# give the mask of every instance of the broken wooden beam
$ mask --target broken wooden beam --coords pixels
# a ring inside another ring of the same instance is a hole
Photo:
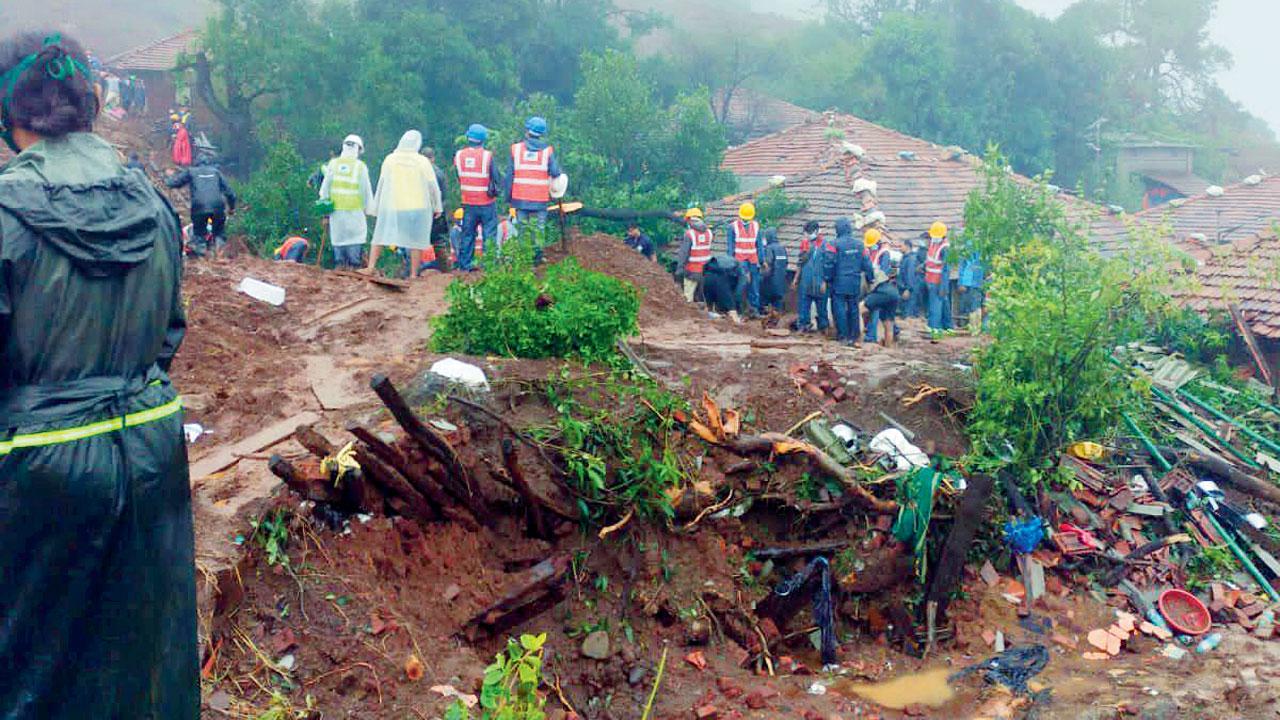
[[[356,460],[360,465],[364,474],[380,486],[390,495],[404,502],[404,510],[397,508],[401,514],[426,521],[437,520],[442,516],[411,483],[393,467],[382,461],[366,444],[356,443]]]
[[[268,459],[268,469],[285,483],[285,485],[305,499],[319,503],[335,504],[340,501],[341,497],[327,477],[310,477],[302,473],[291,463],[276,453]]]
[[[371,379],[371,387],[411,439],[421,447],[423,451],[441,463],[445,471],[442,483],[445,489],[456,499],[468,508],[477,519],[484,521],[490,516],[485,501],[475,490],[470,474],[448,441],[435,430],[420,420],[391,382],[385,375],[377,374]]]
[[[925,596],[926,603],[934,603],[936,619],[944,620],[948,603],[962,576],[966,558],[979,530],[987,516],[987,506],[994,489],[994,481],[989,475],[975,475],[967,479],[967,486],[959,501],[952,527],[944,542],[942,549],[934,568]]]
[[[1210,474],[1237,490],[1270,503],[1280,504],[1280,486],[1241,471],[1231,465],[1221,458],[1215,457],[1196,451],[1175,451],[1176,457],[1185,461],[1198,470]]]
[[[1126,555],[1119,561],[1119,565],[1108,572],[1101,583],[1106,587],[1112,587],[1119,583],[1128,572],[1134,562],[1162,549],[1178,544],[1194,542],[1190,534],[1180,533],[1163,537],[1145,544]]]
[[[504,466],[510,479],[521,496],[525,506],[528,534],[539,539],[550,539],[550,534],[542,513],[541,503],[534,493],[520,468],[518,455],[515,444],[511,439],[504,438],[501,444]]]
[[[562,599],[559,589],[566,579],[571,566],[571,556],[567,553],[554,556],[539,563],[516,578],[514,588],[500,599],[477,613],[462,625],[461,634],[471,642],[497,635],[549,609]]]
[[[413,488],[434,505],[445,518],[459,523],[472,530],[478,530],[480,526],[477,520],[465,509],[457,507],[455,502],[444,490],[437,479],[429,473],[411,466],[403,454],[385,442],[370,429],[356,422],[347,424],[346,429],[364,445],[379,460],[395,470],[411,484]]]
[[[317,431],[313,425],[299,425],[294,433],[294,438],[305,448],[315,456],[322,459],[334,455],[339,448]]]

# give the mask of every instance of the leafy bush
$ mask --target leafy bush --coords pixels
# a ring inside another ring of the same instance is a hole
[[[614,353],[616,341],[638,332],[639,292],[630,283],[583,268],[571,257],[547,268],[542,278],[521,262],[500,266],[475,283],[456,281],[448,288],[449,311],[433,321],[433,346],[437,351],[525,358],[575,358],[588,362],[606,359]]]
[[[237,188],[239,197],[238,212],[232,219],[230,230],[231,234],[244,234],[251,250],[261,256],[269,256],[286,236],[300,234],[317,243],[321,229],[321,218],[315,211],[316,192],[307,186],[306,181],[311,171],[292,143],[281,141],[271,146],[261,167],[244,183]]]
[[[480,720],[544,720],[546,700],[536,692],[542,681],[543,655],[547,635],[543,633],[536,636],[526,634],[517,639],[509,639],[506,652],[495,655],[495,662],[485,669],[480,701]],[[474,717],[461,700],[454,702],[446,711],[444,720],[470,720]]]
[[[568,481],[577,496],[583,522],[596,525],[611,523],[631,511],[645,518],[670,518],[674,513],[670,492],[680,487],[685,478],[679,453],[674,445],[677,433],[673,418],[677,411],[689,410],[684,399],[663,390],[647,379],[635,382],[617,373],[603,382],[596,376],[574,380],[567,369],[547,380],[546,398],[556,412],[555,424],[536,432],[558,451],[563,460]]]
[[[982,465],[1012,465],[1019,480],[1030,486],[1049,479],[1059,450],[1072,440],[1101,436],[1112,429],[1133,390],[1109,360],[1111,349],[1148,323],[1168,314],[1171,258],[1153,243],[1136,242],[1120,256],[1101,257],[1089,241],[1088,229],[1071,218],[1044,180],[1028,185],[1007,174],[1003,157],[993,150],[984,166],[985,187],[972,193],[965,211],[965,235],[953,250],[953,257],[972,251],[990,260],[991,276],[988,293],[990,343],[979,351],[975,367],[976,401],[967,426]]]

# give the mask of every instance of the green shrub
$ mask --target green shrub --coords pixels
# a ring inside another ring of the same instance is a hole
[[[283,240],[290,235],[301,234],[311,240],[314,248],[318,246],[322,230],[321,219],[315,208],[317,192],[305,184],[313,168],[307,165],[292,143],[281,141],[271,146],[263,164],[249,179],[236,188],[239,198],[238,213],[231,219],[230,232],[234,235],[243,234],[251,250],[259,256],[270,256]]]
[[[475,283],[456,281],[448,288],[449,311],[434,320],[432,344],[437,351],[525,358],[574,358],[589,362],[607,359],[615,352],[616,341],[638,332],[639,292],[629,282],[584,269],[571,257],[547,268],[541,277],[522,263],[499,266]]]

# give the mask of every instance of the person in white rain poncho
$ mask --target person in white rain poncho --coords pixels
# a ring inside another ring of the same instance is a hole
[[[402,137],[396,150],[384,159],[373,207],[377,216],[367,272],[372,272],[377,262],[381,247],[390,246],[406,249],[410,252],[410,272],[413,277],[420,275],[422,252],[430,247],[430,236],[433,219],[441,215],[443,206],[439,184],[432,163],[419,153],[423,143],[421,134],[416,130],[410,130]]]
[[[329,218],[329,230],[334,253],[335,263],[338,267],[360,268],[363,264],[363,251],[367,236],[366,212],[373,213],[375,200],[367,166],[359,157],[363,150],[363,142],[359,136],[350,135],[344,140],[340,156],[329,161],[324,170],[324,177],[319,193],[321,200],[333,202],[333,210]]]

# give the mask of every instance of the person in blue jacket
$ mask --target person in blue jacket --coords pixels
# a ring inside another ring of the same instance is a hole
[[[820,233],[820,224],[816,221],[810,221],[805,226],[800,246],[800,269],[796,279],[798,291],[798,312],[797,329],[801,332],[812,332],[811,319],[815,304],[817,309],[817,332],[826,333],[830,323],[828,308],[827,266],[834,255],[835,247]]]
[[[776,229],[769,228],[763,231],[764,247],[760,260],[763,275],[762,290],[762,303],[780,313],[784,311],[787,288],[788,256],[787,249],[778,239]]]
[[[961,262],[959,269],[957,290],[960,295],[960,315],[968,321],[976,333],[981,326],[981,319],[974,315],[982,312],[984,301],[984,292],[985,272],[984,267],[977,253],[972,253]]]
[[[869,283],[874,279],[873,270],[862,243],[855,239],[852,224],[847,218],[842,218],[836,221],[836,238],[834,242],[834,262],[827,262],[827,277],[831,295],[832,308],[839,340],[853,347],[861,347],[861,320],[858,308],[864,280]]]
[[[898,280],[903,301],[902,310],[899,314],[903,317],[918,317],[923,314],[925,294],[923,284],[923,269],[925,254],[925,243],[913,238],[900,264]]]

